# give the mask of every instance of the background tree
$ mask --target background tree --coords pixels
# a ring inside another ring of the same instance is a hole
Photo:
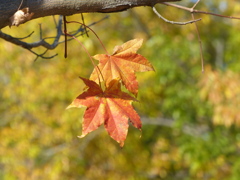
[[[206,72],[202,75],[199,59],[199,46],[196,36],[194,25],[182,26],[176,26],[163,22],[148,8],[137,8],[132,10],[110,15],[109,19],[92,26],[108,49],[134,38],[144,38],[145,42],[140,52],[153,63],[156,72],[139,75],[140,90],[138,98],[140,102],[133,104],[142,117],[143,125],[142,138],[138,139],[141,133],[131,128],[123,150],[113,142],[101,128],[79,141],[81,117],[83,110],[65,109],[84,86],[76,76],[88,77],[92,70],[92,66],[84,52],[74,41],[69,42],[68,59],[63,59],[63,46],[53,50],[60,55],[50,60],[39,59],[33,63],[35,55],[4,41],[0,42],[1,66],[0,74],[1,97],[0,112],[1,117],[0,126],[0,178],[5,179],[104,179],[209,179],[239,179],[240,160],[239,155],[239,129],[236,122],[238,113],[234,110],[239,106],[238,82],[239,70],[239,22],[216,17],[199,15],[203,20],[198,23],[203,46],[206,68]],[[24,37],[33,31],[38,31],[38,24],[41,23],[43,37],[55,37],[55,23],[44,24],[52,21],[51,16],[31,21],[19,27],[5,28],[1,31],[15,37]],[[198,9],[207,10],[219,14],[239,16],[239,3],[225,0],[198,3]],[[168,19],[189,20],[189,13],[168,7],[157,6],[158,11]],[[98,42],[91,34],[89,39],[85,35],[79,38],[92,54],[97,54],[101,49]],[[89,14],[84,16],[86,24],[98,21],[106,16],[101,14]],[[223,120],[213,121],[218,117],[223,115],[223,111],[231,119],[225,128]],[[34,33],[31,37],[27,38],[26,42],[35,42],[39,37],[39,33]],[[71,20],[82,19],[78,14],[67,19]],[[69,31],[77,29],[76,25],[71,25]],[[192,2],[184,2],[186,6],[191,7]],[[44,49],[36,49],[38,54]],[[48,52],[49,56],[56,53]]]

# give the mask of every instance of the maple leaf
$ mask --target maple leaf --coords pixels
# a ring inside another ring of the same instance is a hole
[[[139,48],[141,47],[143,40],[141,39],[135,39],[127,42],[120,46],[115,47],[112,55],[102,54],[100,54],[93,56],[94,59],[99,60],[99,64],[97,69],[96,67],[90,77],[90,79],[96,81],[96,83],[100,77],[100,81],[104,80],[107,84],[113,79],[120,79],[125,87],[132,93],[136,96],[138,92],[138,83],[136,77],[135,72],[141,72],[154,70],[153,66],[151,64],[146,58],[141,55],[136,53]],[[99,76],[98,69],[100,70],[103,77]]]
[[[87,108],[84,115],[83,124],[82,135],[79,137],[83,137],[89,133],[97,129],[100,125],[104,123],[105,128],[110,136],[119,143],[122,148],[127,135],[129,125],[128,124],[128,118],[135,128],[141,129],[141,122],[139,116],[133,108],[131,104],[134,101],[136,101],[136,99],[126,93],[121,91],[121,87],[119,81],[115,79],[110,82],[107,88],[103,91],[99,85],[95,82],[85,78],[80,77],[84,82],[88,88],[88,89],[76,98],[67,108],[75,107],[79,107],[86,106]]]

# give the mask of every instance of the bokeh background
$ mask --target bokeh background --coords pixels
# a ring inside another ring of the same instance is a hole
[[[75,40],[68,42],[68,58],[64,59],[64,48],[63,44],[48,52],[49,57],[58,52],[58,56],[51,59],[40,59],[34,61],[35,55],[24,49],[0,39],[0,86],[1,90],[0,97],[0,179],[13,180],[47,180],[108,179],[134,180],[139,179],[177,179],[236,180],[240,179],[240,55],[239,47],[240,41],[240,21],[205,15],[195,15],[196,18],[202,18],[198,25],[203,47],[203,52],[205,67],[205,72],[201,73],[201,66],[199,44],[194,24],[182,26],[168,24],[159,19],[148,6],[118,13],[110,14],[107,19],[92,26],[110,53],[114,47],[134,38],[144,38],[144,43],[139,52],[151,62],[155,68],[156,72],[137,73],[140,86],[138,98],[139,103],[134,103],[135,108],[141,117],[143,124],[142,133],[130,126],[125,146],[121,149],[117,143],[110,138],[102,126],[82,139],[77,138],[81,133],[81,125],[84,109],[65,109],[82,91],[84,86],[78,76],[89,77],[93,67],[86,53]],[[27,23],[18,27],[6,28],[1,30],[15,37],[23,37],[35,30],[35,34],[25,40],[30,43],[39,40],[39,24],[41,24],[43,37],[51,37],[55,35],[55,25],[52,17],[45,17]],[[240,2],[233,0],[213,0],[199,2],[198,9],[209,11],[220,14],[240,17]],[[180,21],[186,21],[191,20],[191,14],[177,9],[157,4],[158,11],[169,20]],[[103,49],[95,36],[89,32],[90,38],[85,35],[79,38],[91,55],[104,53]],[[84,14],[86,24],[90,24],[104,18],[107,14]],[[82,21],[80,15],[68,16],[68,20]],[[191,7],[194,1],[186,1],[179,4]],[[77,25],[69,24],[69,31],[76,29]],[[44,48],[37,48],[36,52],[43,52]]]

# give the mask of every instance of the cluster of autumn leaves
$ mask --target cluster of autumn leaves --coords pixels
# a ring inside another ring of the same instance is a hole
[[[213,70],[211,67],[207,66],[204,74],[200,83],[203,88],[201,90],[201,94],[200,94],[202,98],[207,100],[212,106],[213,104],[213,123],[219,125],[223,125],[227,127],[231,127],[232,125],[236,125],[240,127],[240,116],[239,112],[240,98],[240,78],[239,74],[235,73],[230,70],[226,70],[223,74],[222,72],[217,70]]]
[[[142,72],[154,70],[152,65],[146,58],[141,55],[136,53],[141,46],[143,41],[142,39],[135,39],[127,42],[120,46],[115,47],[112,55],[106,54],[99,54],[92,57],[100,62],[94,69],[89,79],[80,77],[88,88],[84,88],[84,92],[77,97],[67,108],[76,107],[87,107],[87,108],[84,114],[82,126],[83,128],[81,137],[83,137],[89,133],[97,129],[100,125],[104,124],[105,128],[110,136],[119,143],[122,148],[127,135],[129,125],[128,121],[130,120],[134,127],[138,128],[140,131],[142,125],[139,116],[132,106],[132,101],[137,101],[136,98],[138,91],[138,83],[135,72]],[[131,93],[126,93],[121,90],[122,84]],[[133,94],[134,97],[129,94]]]

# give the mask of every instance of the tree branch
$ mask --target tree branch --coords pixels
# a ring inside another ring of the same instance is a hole
[[[23,0],[20,10],[21,9],[28,7],[30,12],[30,13],[34,13],[32,19],[35,19],[41,17],[53,15],[62,15],[66,16],[75,14],[86,13],[91,13],[95,12],[106,13],[123,11],[134,7],[143,6],[153,6],[158,3],[174,1],[180,1],[178,0],[123,0],[119,1],[113,0],[53,0],[49,1],[37,0]],[[20,5],[22,0],[14,0],[8,1],[4,0],[0,0],[0,29],[6,26],[11,25],[9,19],[18,9]]]
[[[210,131],[208,126],[206,125],[199,125],[195,126],[195,125],[186,124],[182,126],[182,132],[189,135],[197,137],[201,137]],[[172,119],[163,118],[159,117],[157,118],[153,118],[141,117],[141,120],[143,124],[148,125],[162,126],[165,127],[174,128],[175,124],[176,121]]]

